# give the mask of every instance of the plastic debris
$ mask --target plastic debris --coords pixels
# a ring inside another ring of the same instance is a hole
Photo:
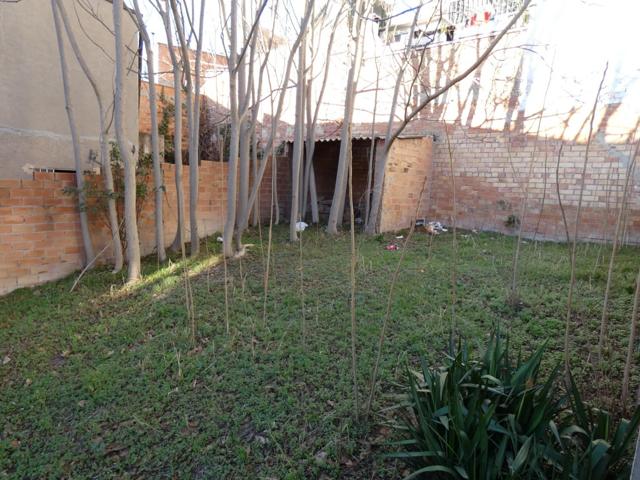
[[[394,244],[389,244],[385,246],[385,250],[390,251],[395,251],[399,250],[399,249],[398,245]]]
[[[296,232],[303,232],[309,225],[305,222],[300,221],[302,222],[298,222],[295,224],[295,228]]]
[[[224,242],[223,238],[219,236],[218,238],[217,236],[217,242],[222,243]]]
[[[422,227],[427,234],[434,235],[439,235],[437,234],[448,232],[448,229],[443,226],[441,222],[433,221],[428,222],[424,219],[418,219],[416,222],[416,227]]]

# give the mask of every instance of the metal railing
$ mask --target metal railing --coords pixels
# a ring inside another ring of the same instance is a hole
[[[449,2],[446,11],[446,16],[448,21],[455,25],[464,25],[469,23],[475,15],[488,13],[493,18],[511,14],[515,12],[522,6],[523,0],[453,0]],[[482,18],[477,21],[490,20],[491,19]]]

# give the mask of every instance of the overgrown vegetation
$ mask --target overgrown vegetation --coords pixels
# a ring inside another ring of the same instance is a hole
[[[629,478],[629,450],[640,420],[640,408],[636,408],[632,419],[615,422],[609,412],[585,404],[572,377],[568,377],[568,395],[561,394],[558,379],[560,363],[544,379],[539,376],[545,346],[540,347],[526,360],[517,359],[499,333],[492,335],[484,355],[478,360],[473,359],[465,345],[445,357],[441,367],[430,366],[423,358],[420,372],[408,368],[408,406],[403,405],[405,423],[397,427],[408,438],[397,443],[404,450],[391,456],[408,460],[417,467],[410,477],[427,477],[427,473],[437,477],[464,479],[532,478],[542,479],[563,478],[585,479]]]
[[[212,239],[202,245],[203,256],[188,262],[198,331],[194,347],[185,303],[182,261],[158,267],[154,257],[143,262],[144,278],[137,284],[125,288],[126,273],[114,277],[106,267],[89,272],[72,295],[68,292],[75,276],[32,289],[22,289],[0,299],[0,477],[33,478],[139,477],[166,478],[402,478],[411,472],[402,460],[383,458],[388,442],[397,439],[388,425],[398,421],[397,404],[406,360],[415,368],[424,351],[430,364],[439,365],[449,343],[452,251],[451,233],[430,237],[415,233],[408,245],[393,298],[388,331],[381,357],[378,385],[370,419],[354,422],[351,368],[349,265],[350,236],[329,237],[315,228],[304,232],[302,261],[299,245],[286,243],[287,228],[275,228],[265,318],[263,272],[267,249],[256,230],[246,237],[253,245],[244,259],[227,262],[230,335],[225,328],[224,278],[220,244]],[[458,233],[456,320],[470,352],[485,348],[492,325],[499,319],[514,351],[530,357],[535,347],[549,339],[540,370],[542,379],[562,360],[562,338],[570,267],[565,244],[522,242],[519,292],[523,303],[516,311],[507,304],[514,239],[498,235]],[[578,245],[571,354],[574,374],[587,402],[619,414],[619,394],[637,267],[638,249],[622,248],[617,255],[609,308],[610,333],[603,363],[592,366],[589,353],[597,343],[607,261],[598,245]],[[358,236],[356,297],[358,381],[363,399],[371,374],[391,276],[401,253],[383,249],[395,237],[385,234],[375,238]],[[304,270],[305,347],[301,332],[300,261]],[[639,382],[637,369],[631,371],[633,393]]]
[[[101,219],[105,226],[109,227],[108,208],[109,199],[115,199],[119,219],[124,217],[124,182],[123,165],[118,146],[115,142],[111,142],[109,154],[111,168],[113,173],[114,191],[106,190],[100,178],[92,173],[85,174],[85,181],[82,187],[84,202],[80,204],[80,209],[86,212],[91,216]],[[151,154],[141,154],[136,165],[135,175],[136,185],[136,213],[138,218],[148,198],[152,163]],[[68,186],[63,189],[65,194],[78,198],[81,189],[74,186]],[[125,244],[124,231],[120,231],[121,239]]]

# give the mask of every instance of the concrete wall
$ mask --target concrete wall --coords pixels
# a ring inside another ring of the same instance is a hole
[[[32,178],[32,167],[74,170],[74,162],[63,93],[60,62],[50,1],[42,0],[25,0],[15,3],[3,3],[0,9],[0,121],[0,178]],[[82,2],[63,0],[72,27],[85,59],[98,83],[105,105],[111,105],[113,100],[114,56],[114,38],[112,32],[112,3],[106,0],[86,0]],[[65,50],[71,80],[70,91],[82,149],[81,154],[87,168],[95,168],[97,164],[89,162],[89,149],[98,150],[99,121],[95,96],[81,69],[69,44],[65,38]],[[123,17],[124,40],[128,48],[124,117],[126,135],[132,144],[137,145],[138,130],[137,125],[138,80],[136,55],[138,42],[136,28],[128,12]],[[90,8],[91,12],[84,10],[80,3]]]

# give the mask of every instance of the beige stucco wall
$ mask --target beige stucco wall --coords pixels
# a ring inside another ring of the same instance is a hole
[[[17,3],[0,3],[0,178],[28,178],[32,176],[31,167],[73,170],[74,166],[67,116],[65,110],[60,64],[50,0],[23,0]],[[114,57],[114,38],[112,32],[112,3],[106,0],[63,0],[78,43],[98,83],[105,105],[111,106],[113,101]],[[88,168],[95,168],[97,164],[89,162],[90,149],[98,150],[99,121],[96,98],[77,61],[69,43],[65,39],[67,60],[71,80],[70,90],[79,134],[81,138],[81,154]],[[137,144],[137,115],[138,89],[136,52],[138,43],[136,26],[128,12],[123,15],[124,42],[128,45],[128,72],[125,82],[125,134],[133,144]]]

